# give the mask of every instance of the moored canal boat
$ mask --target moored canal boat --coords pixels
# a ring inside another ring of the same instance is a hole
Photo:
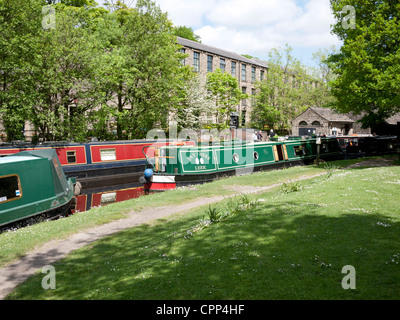
[[[399,144],[396,136],[379,136],[367,134],[363,135],[359,135],[343,136],[337,137],[338,142],[345,157],[350,158],[350,157],[369,156],[383,155],[396,153],[398,152]]]
[[[110,141],[104,142],[96,141],[84,143],[52,142],[37,144],[22,143],[12,144],[3,144],[0,148],[0,157],[3,156],[17,153],[22,151],[55,149],[63,170],[67,177],[73,177],[78,181],[83,189],[90,188],[94,188],[138,182],[139,178],[143,171],[147,162],[142,152],[143,147],[153,145],[163,146],[176,143],[171,140],[130,140],[128,141]],[[181,143],[194,145],[194,141],[185,141]]]
[[[45,214],[49,216],[58,215],[64,215],[69,213],[71,203],[74,196],[74,179],[67,179],[62,169],[55,150],[44,150],[26,151],[0,158],[0,226],[2,226],[17,222],[39,215]]]
[[[180,186],[209,182],[222,177],[237,174],[246,174],[261,170],[298,165],[309,163],[316,159],[319,151],[319,158],[326,161],[338,158],[340,149],[336,138],[308,138],[294,137],[289,140],[253,143],[242,143],[228,142],[220,145],[202,146],[179,146],[155,147],[154,158],[148,157],[148,165],[141,179],[146,192],[150,192],[170,190]]]

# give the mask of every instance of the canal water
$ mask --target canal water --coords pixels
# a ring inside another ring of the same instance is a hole
[[[92,189],[82,189],[81,194],[76,197],[76,201],[75,208],[72,213],[80,212],[84,212],[90,210],[91,208],[108,205],[109,204],[128,200],[136,198],[145,195],[144,189],[142,184],[137,183],[115,186]]]

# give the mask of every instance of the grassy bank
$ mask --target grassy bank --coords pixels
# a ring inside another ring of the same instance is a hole
[[[21,229],[0,234],[0,268],[14,260],[21,257],[27,252],[49,241],[64,239],[73,234],[80,231],[115,220],[123,218],[132,211],[139,211],[146,207],[172,206],[178,203],[180,204],[192,201],[199,198],[205,198],[219,195],[226,196],[236,193],[230,186],[267,186],[293,179],[310,176],[320,173],[326,172],[323,165],[318,166],[320,167],[312,166],[292,167],[287,169],[270,171],[255,173],[249,176],[231,177],[203,185],[199,185],[194,188],[182,188],[164,193],[160,193],[92,209],[86,212],[81,212],[67,218],[54,221],[48,221]],[[335,162],[337,166],[346,165],[350,162],[346,161],[344,162]]]
[[[400,293],[400,245],[398,238],[400,231],[400,205],[398,199],[400,187],[400,167],[366,168],[346,170],[299,182],[292,182],[295,176],[314,173],[324,169],[311,166],[306,168],[285,169],[285,180],[276,172],[259,173],[260,181],[256,182],[258,177],[234,177],[236,183],[241,183],[243,179],[249,179],[243,185],[287,181],[284,185],[267,193],[228,199],[214,206],[205,206],[174,220],[136,227],[99,241],[75,252],[55,265],[57,280],[57,290],[43,290],[41,286],[42,274],[31,278],[10,295],[10,299],[400,299]],[[344,275],[341,271],[345,265],[353,265],[356,271],[356,289],[344,290],[341,285]],[[172,198],[160,200],[167,203],[183,190],[168,193]],[[206,190],[223,188],[220,181]],[[145,197],[129,204],[144,205]],[[118,205],[114,206],[116,212],[126,210]],[[211,191],[199,189],[204,194]],[[185,201],[192,196],[185,196]]]

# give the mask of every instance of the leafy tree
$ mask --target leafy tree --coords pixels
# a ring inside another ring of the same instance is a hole
[[[331,0],[330,4],[337,22],[333,26],[332,31],[344,42],[339,52],[330,56],[328,61],[332,63],[334,73],[338,75],[337,79],[332,82],[332,92],[337,100],[336,107],[338,111],[346,113],[351,112],[364,115],[361,121],[364,127],[370,127],[400,111],[400,80],[399,76],[400,70],[400,2],[388,0],[377,1],[357,0]],[[347,11],[342,9],[347,5],[353,6],[354,10]],[[353,24],[349,24],[349,19],[353,19]]]
[[[336,101],[335,97],[331,93],[330,88],[330,83],[336,79],[336,74],[333,73],[331,64],[327,61],[329,54],[336,52],[336,49],[333,47],[329,49],[319,50],[313,54],[313,59],[318,67],[311,69],[312,76],[317,80],[315,88],[310,92],[310,98],[314,106],[321,107],[333,107]]]
[[[30,93],[30,97],[33,102],[29,116],[39,133],[45,140],[81,140],[85,138],[87,123],[86,118],[81,115],[95,106],[91,82],[94,67],[93,58],[96,54],[95,48],[92,39],[90,28],[81,25],[82,19],[82,12],[85,8],[78,10],[69,7],[59,8],[57,12],[55,29],[43,30],[41,35],[37,39],[36,56],[31,65],[33,71],[30,77],[32,87],[35,91]]]
[[[41,31],[40,24],[38,18],[42,16],[41,11],[41,7],[45,2],[37,0],[28,1],[6,0],[0,0],[0,110],[1,118],[7,134],[8,140],[19,140],[24,139],[24,126],[31,103],[29,92],[31,85],[26,77],[31,71],[30,65],[35,56],[36,38]]]
[[[179,99],[177,93],[182,73],[180,62],[183,57],[179,50],[175,37],[171,36],[173,26],[167,17],[154,2],[147,0],[139,0],[133,10],[122,5],[110,15],[110,19],[106,22],[112,28],[112,32],[99,28],[99,35],[102,42],[106,45],[104,54],[99,61],[100,68],[98,72],[98,87],[103,90],[104,101],[107,105],[116,104],[116,128],[118,138],[138,138],[145,137],[148,130],[156,126],[167,127],[169,109],[175,105]]]
[[[202,121],[206,115],[215,113],[215,103],[209,96],[207,89],[207,83],[205,78],[191,71],[187,80],[183,81],[182,93],[181,94],[182,98],[180,103],[177,106],[175,113],[176,113],[175,120],[178,126],[177,131],[179,132],[183,129],[200,129],[203,123]]]
[[[216,108],[216,118],[221,122],[229,123],[229,117],[230,113],[236,111],[236,108],[240,101],[248,98],[248,94],[243,94],[239,87],[238,80],[230,74],[224,72],[220,69],[216,69],[215,71],[208,74],[207,77],[207,88],[210,93],[211,97],[215,100]]]
[[[191,27],[181,26],[176,26],[178,27],[174,27],[173,34],[174,35],[180,37],[197,42],[201,43],[201,39],[200,36],[196,35]]]
[[[292,56],[292,48],[288,46],[282,50],[275,48],[269,52],[269,66],[267,78],[255,85],[258,92],[255,98],[255,103],[252,112],[252,120],[256,127],[263,129],[266,125],[270,128],[276,128],[283,132],[289,132],[291,121],[296,115],[305,110],[312,102],[311,95],[313,88],[312,82],[314,81],[307,73],[304,67],[302,67],[299,61]]]

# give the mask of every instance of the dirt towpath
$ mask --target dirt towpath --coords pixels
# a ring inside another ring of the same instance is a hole
[[[34,274],[38,269],[42,269],[45,265],[50,265],[63,258],[70,253],[101,238],[105,237],[126,229],[148,223],[155,220],[185,213],[192,209],[205,205],[215,203],[238,194],[234,194],[229,196],[219,196],[197,199],[194,201],[180,205],[154,208],[149,208],[139,212],[133,211],[125,218],[79,232],[63,240],[57,240],[51,241],[36,249],[28,253],[23,257],[17,261],[1,269],[0,270],[0,299],[3,299],[18,285]],[[276,184],[264,187],[238,186],[229,186],[229,188],[242,194],[246,194],[259,193],[277,187],[283,183]],[[325,173],[301,177],[291,181],[297,181],[309,179],[325,174]],[[376,161],[372,165],[389,165],[389,162],[381,161]],[[369,163],[363,164],[364,167],[372,164]]]

